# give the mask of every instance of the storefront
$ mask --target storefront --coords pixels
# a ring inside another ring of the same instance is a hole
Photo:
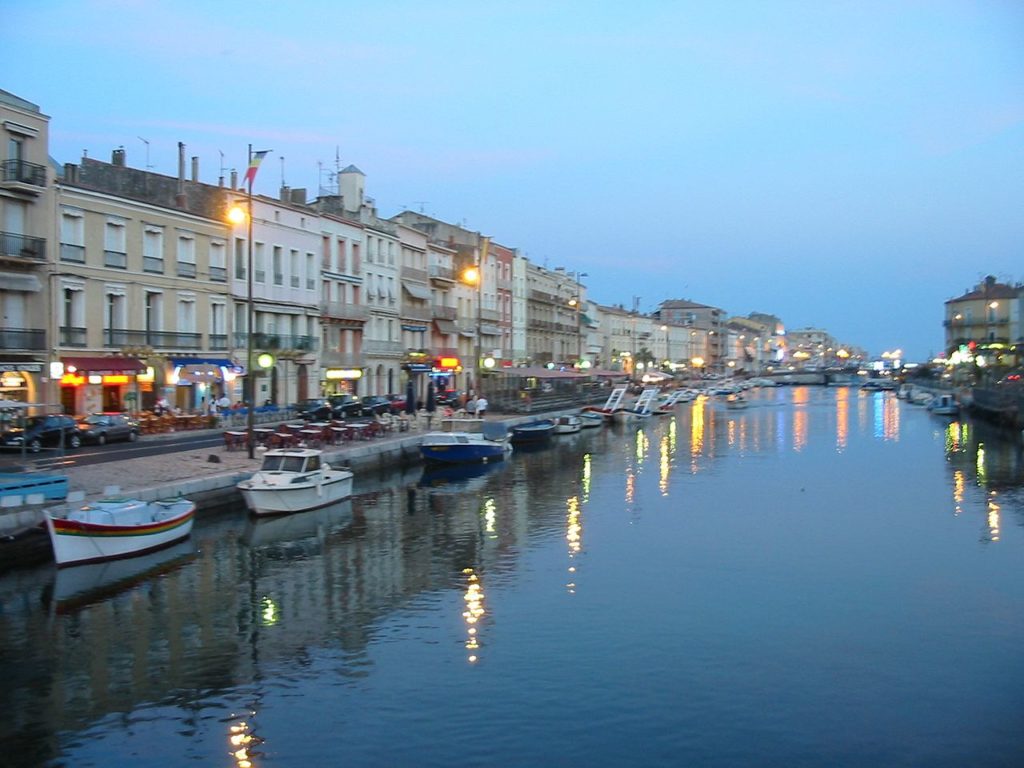
[[[358,381],[363,377],[363,370],[359,368],[324,368],[324,380],[320,383],[324,396],[329,396],[341,394],[358,394]]]
[[[242,371],[232,360],[218,358],[172,357],[168,359],[169,372],[166,377],[166,386],[163,395],[169,404],[183,412],[202,412],[208,410],[210,404],[224,395],[233,400],[232,384]]]
[[[62,357],[58,368],[60,375],[60,400],[65,412],[71,414],[85,414],[99,412],[117,412],[135,410],[132,406],[137,401],[139,392],[137,378],[139,374],[145,374],[147,369],[143,362],[134,358],[112,356],[108,357]]]
[[[45,399],[41,390],[41,382],[46,363],[39,361],[0,361],[0,399],[24,402],[41,402]]]

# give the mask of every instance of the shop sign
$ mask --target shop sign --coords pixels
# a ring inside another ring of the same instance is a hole
[[[325,370],[325,378],[331,380],[349,380],[362,378],[362,369],[347,369],[329,368]]]
[[[29,373],[42,373],[44,368],[44,364],[40,362],[0,362],[0,373],[26,372]]]

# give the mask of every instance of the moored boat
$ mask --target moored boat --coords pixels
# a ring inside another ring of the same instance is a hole
[[[613,389],[603,407],[589,406],[585,406],[582,410],[583,414],[591,413],[600,415],[605,422],[610,422],[613,418],[616,412],[622,409],[622,402],[628,387],[622,386]]]
[[[579,415],[580,423],[582,429],[597,428],[603,426],[606,421],[605,417],[600,413],[584,410]]]
[[[132,498],[105,498],[68,510],[48,510],[45,519],[57,565],[92,562],[132,556],[164,547],[187,537],[191,533],[196,507],[195,502],[182,498],[172,500],[148,502]]]
[[[550,440],[555,430],[555,421],[551,419],[541,419],[523,424],[516,425],[511,428],[511,434],[510,439],[513,444],[522,444],[526,443],[539,444]]]
[[[353,473],[347,470],[333,468],[323,460],[322,451],[315,449],[297,448],[293,449],[276,449],[265,451],[261,468],[250,478],[237,484],[251,513],[255,515],[270,515],[291,513],[315,509],[335,503],[350,496],[352,491]]]
[[[573,434],[579,432],[582,428],[582,419],[576,415],[562,415],[554,418],[554,434]]]
[[[946,393],[937,395],[927,404],[926,408],[936,415],[951,416],[959,416],[960,411],[960,407],[955,397],[951,394]]]
[[[442,431],[429,433],[423,436],[420,446],[420,452],[425,461],[443,463],[484,462],[502,460],[513,450],[504,424],[472,419],[443,419],[442,424]]]

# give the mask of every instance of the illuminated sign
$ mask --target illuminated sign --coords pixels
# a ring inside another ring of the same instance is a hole
[[[129,383],[130,379],[128,375],[120,374],[115,375],[104,375],[102,378],[102,383],[106,385],[121,384]]]
[[[452,369],[458,368],[462,365],[460,359],[456,357],[441,357],[438,361],[437,368]]]
[[[85,384],[85,377],[71,373],[66,373],[61,377],[60,382],[62,386],[71,386],[76,387]]]
[[[342,369],[333,368],[325,370],[325,378],[331,380],[336,380],[343,379],[348,380],[361,378],[363,373],[361,369]]]

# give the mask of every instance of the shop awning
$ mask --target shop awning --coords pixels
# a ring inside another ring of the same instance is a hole
[[[109,373],[113,374],[122,373],[132,374],[145,371],[147,367],[143,362],[133,358],[116,356],[102,357],[74,357],[61,357],[66,371],[70,367],[74,367],[77,372],[94,373]]]
[[[445,334],[455,334],[459,332],[459,329],[454,321],[446,319],[434,319],[434,323],[440,333]]]
[[[36,274],[25,274],[6,272],[0,272],[0,281],[3,285],[5,290],[19,292],[37,292],[41,290],[41,284]]]
[[[174,366],[210,365],[211,366],[234,368],[236,364],[232,361],[228,359],[199,357],[169,357],[169,362]]]
[[[421,300],[427,301],[431,300],[431,292],[429,288],[420,284],[402,281],[402,287],[414,298]]]

